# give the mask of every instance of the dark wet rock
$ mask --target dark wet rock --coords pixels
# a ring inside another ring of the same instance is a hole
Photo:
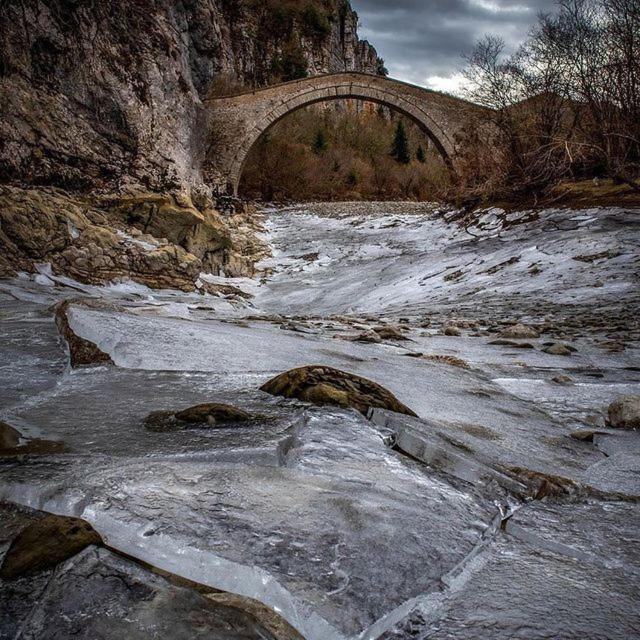
[[[152,412],[145,420],[145,426],[147,430],[155,432],[162,432],[179,431],[191,428],[214,427],[221,427],[246,423],[257,418],[242,410],[227,404],[215,403],[204,403],[178,412],[166,411],[160,411]]]
[[[62,453],[67,450],[66,446],[63,442],[34,438],[25,438],[19,431],[2,421],[0,421],[0,457],[17,457],[27,455],[42,455]]]
[[[39,456],[59,454],[67,452],[68,448],[64,442],[42,439],[30,439],[15,447],[0,448],[0,457],[11,458],[25,456]]]
[[[13,448],[17,446],[20,441],[21,436],[20,432],[1,420],[0,422],[0,450]]]
[[[229,405],[217,403],[207,403],[194,406],[179,412],[175,414],[176,419],[191,424],[200,424],[204,423],[213,424],[219,424],[243,422],[251,420],[252,416],[246,412]]]
[[[393,340],[404,341],[410,339],[403,334],[400,330],[395,327],[391,326],[378,326],[373,329],[375,333],[379,335],[381,339],[386,340]]]
[[[108,640],[140,640],[151,637],[161,640],[302,640],[301,636],[276,613],[259,602],[240,596],[215,591],[208,587],[121,556],[117,552],[102,547],[100,538],[93,538],[75,553],[68,547],[59,562],[42,564],[15,577],[0,576],[0,638],[13,638],[18,635],[45,640],[75,637]],[[28,533],[48,525],[55,516],[5,503],[0,503],[0,560],[5,547],[15,548]],[[84,521],[76,521],[83,526],[88,526]]]
[[[7,580],[12,580],[22,576],[52,568],[83,550],[88,546],[102,544],[102,539],[90,524],[80,519],[52,515],[48,515],[31,523],[17,535],[11,544],[0,569],[0,578]]]
[[[325,366],[307,366],[288,371],[274,378],[263,385],[261,390],[274,395],[298,399],[322,406],[329,405],[354,408],[366,415],[371,407],[386,409],[398,413],[414,416],[417,415],[402,403],[390,392],[379,384],[356,375]]]
[[[508,327],[500,333],[501,337],[509,339],[537,339],[539,335],[538,331],[533,328],[521,323],[519,323]]]
[[[71,328],[69,323],[68,314],[69,307],[74,304],[94,307],[98,304],[97,301],[90,303],[83,299],[79,300],[66,300],[58,304],[55,309],[55,320],[61,335],[67,343],[69,351],[70,363],[72,368],[94,365],[114,364],[110,356],[92,342],[77,335]]]
[[[640,428],[640,396],[625,395],[618,398],[608,406],[608,411],[607,424],[612,427],[626,429],[636,429]]]
[[[556,383],[554,384],[562,385],[566,386],[574,384],[573,380],[568,376],[564,375],[560,375],[552,378],[552,382]]]
[[[545,353],[553,355],[568,356],[572,355],[572,353],[576,352],[576,349],[566,344],[560,343],[554,343],[545,347],[541,350]]]
[[[453,272],[448,274],[446,274],[442,279],[446,282],[457,281],[461,279],[465,274],[466,273],[462,270],[457,270]]]
[[[532,494],[537,499],[541,499],[548,496],[557,497],[578,495],[584,488],[574,480],[556,475],[543,473],[520,467],[512,467],[507,470],[516,476],[522,482],[529,486]]]
[[[304,640],[303,636],[299,633],[278,614],[270,608],[255,600],[234,594],[224,592],[220,593],[211,593],[206,595],[207,599],[220,605],[245,612],[254,618],[274,636],[274,640]]]
[[[524,349],[534,349],[534,345],[528,342],[519,342],[514,340],[504,339],[496,339],[488,343],[489,345],[500,346],[505,346],[513,348]]]
[[[381,343],[382,339],[379,334],[372,330],[368,330],[360,333],[351,339],[356,342],[370,343],[374,344]]]
[[[48,584],[19,626],[23,637],[51,640],[63,638],[77,638],[109,640],[142,640],[147,637],[161,640],[277,640],[252,614],[241,609],[211,600],[190,585],[186,586],[168,576],[159,575],[152,570],[105,548],[90,546],[60,565],[59,570],[51,574]],[[9,583],[4,596],[10,602],[20,595],[13,583]]]

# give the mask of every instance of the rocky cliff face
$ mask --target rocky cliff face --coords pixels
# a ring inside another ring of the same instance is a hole
[[[357,38],[357,17],[348,4],[325,0],[303,3],[291,0],[67,0],[7,0],[0,9],[0,181],[59,186],[75,190],[141,188],[157,191],[200,187],[198,168],[192,166],[192,151],[197,141],[197,116],[202,98],[231,84],[256,86],[309,74],[347,70],[376,71],[379,63],[374,49]]]
[[[190,291],[200,286],[199,272],[232,275],[253,275],[253,263],[264,256],[264,245],[255,237],[257,219],[244,207],[214,199],[194,159],[201,144],[198,122],[203,98],[240,86],[259,86],[306,75],[350,69],[373,72],[380,66],[374,49],[357,38],[357,17],[348,4],[337,0],[45,0],[3,0],[0,9],[0,276],[36,269],[39,262],[83,282],[99,283],[127,277],[152,287],[172,287]]]

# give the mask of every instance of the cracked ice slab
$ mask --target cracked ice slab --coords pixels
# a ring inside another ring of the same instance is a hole
[[[621,502],[587,503],[534,503],[519,510],[506,524],[506,534],[492,544],[469,577],[463,589],[447,594],[430,609],[418,607],[392,630],[381,636],[380,640],[408,640],[416,638],[436,638],[450,640],[475,640],[480,637],[495,640],[541,640],[549,638],[562,638],[568,640],[626,640],[640,636],[640,619],[637,600],[640,585],[640,557],[636,540],[640,523],[637,505]]]
[[[420,465],[389,449],[376,429],[355,412],[317,410],[298,431],[295,445],[286,456],[285,467],[272,467],[205,463],[194,461],[124,461],[83,469],[81,461],[48,483],[39,474],[37,464],[30,464],[26,478],[19,467],[4,473],[3,497],[57,513],[73,512],[91,522],[111,546],[164,569],[210,586],[255,598],[276,609],[309,640],[349,637],[358,634],[403,602],[442,589],[441,579],[471,552],[498,512],[492,503],[469,490],[423,474]]]
[[[579,303],[587,298],[593,303],[619,302],[620,297],[638,300],[633,275],[638,248],[637,213],[618,208],[592,209],[576,212],[553,209],[537,212],[523,223],[509,228],[502,225],[494,211],[487,211],[467,232],[458,224],[447,224],[442,216],[421,212],[413,214],[393,213],[389,204],[367,204],[366,215],[351,212],[353,205],[326,205],[293,208],[270,215],[267,224],[269,242],[274,248],[274,258],[267,260],[265,266],[277,268],[268,285],[257,293],[256,305],[271,311],[304,315],[354,312],[369,313],[431,313],[434,307],[473,307],[489,301],[501,307],[534,301],[567,305]],[[605,259],[588,262],[575,259],[586,255],[607,254]],[[317,261],[308,264],[301,255],[318,252]],[[458,270],[462,272],[459,278],[447,281],[446,276]]]

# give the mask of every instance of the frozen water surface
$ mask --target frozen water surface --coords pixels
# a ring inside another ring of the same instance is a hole
[[[638,525],[640,435],[605,428],[606,407],[619,394],[640,394],[638,306],[638,212],[619,209],[525,212],[488,211],[467,231],[426,206],[342,204],[270,211],[266,235],[274,255],[263,262],[264,280],[235,279],[230,283],[255,297],[251,301],[160,291],[121,281],[105,288],[80,285],[41,266],[38,274],[0,283],[0,418],[29,436],[64,441],[66,453],[4,460],[0,466],[0,498],[52,512],[82,516],[93,524],[112,548],[193,581],[260,600],[283,615],[308,640],[443,638],[625,638],[640,637]],[[388,388],[421,417],[411,418],[377,410],[369,416],[272,397],[257,389],[274,374],[306,364],[325,364],[370,378]],[[258,417],[246,425],[154,433],[143,427],[147,414],[213,401],[230,403]],[[67,313],[72,330],[110,355],[116,365],[71,370],[50,309],[60,299],[98,297],[113,303],[103,309],[73,304]],[[504,327],[519,321],[536,325],[541,337],[493,345]],[[383,323],[390,323],[408,339],[365,343],[352,340]],[[95,559],[87,552],[69,563],[69,576]],[[543,350],[557,342],[572,346],[571,356],[552,355]],[[106,556],[101,560],[122,574],[135,570]],[[41,601],[38,615],[53,615],[51,595]],[[459,326],[461,336],[442,335],[446,323]],[[203,273],[201,279],[215,284],[230,282]],[[570,437],[574,430],[590,430],[587,438]]]

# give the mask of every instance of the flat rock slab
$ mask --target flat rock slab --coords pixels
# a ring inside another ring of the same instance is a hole
[[[583,482],[589,475],[589,471],[594,465],[603,463],[606,459],[604,454],[591,444],[577,441],[564,434],[560,426],[550,421],[531,420],[524,412],[515,412],[509,423],[491,422],[470,423],[459,421],[422,420],[375,409],[372,414],[373,422],[401,436],[406,452],[449,473],[462,468],[451,463],[456,458],[489,467],[502,474],[524,468],[538,474],[564,477],[577,482]],[[617,490],[626,492],[625,484],[617,484]],[[457,477],[466,477],[456,473]]]
[[[137,564],[105,549],[89,547],[47,575],[47,584],[26,616],[15,625],[17,611],[12,603],[30,583],[33,587],[36,579],[1,584],[3,593],[1,599],[11,615],[0,623],[0,637],[9,638],[8,632],[18,627],[20,637],[35,640],[51,640],[70,637],[91,640],[98,638],[106,640],[142,640],[150,637],[169,640],[276,640],[274,636],[251,615],[234,608],[212,601],[193,590],[174,585]]]

